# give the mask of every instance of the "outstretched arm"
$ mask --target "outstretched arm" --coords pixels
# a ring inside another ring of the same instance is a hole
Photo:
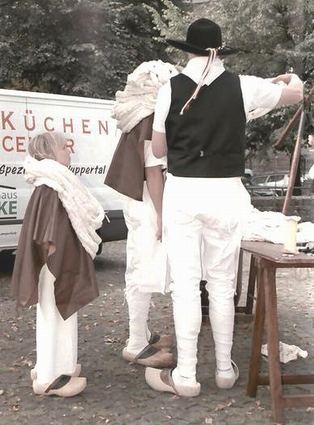
[[[145,169],[145,175],[146,179],[147,187],[155,209],[157,214],[157,232],[156,236],[158,240],[161,240],[162,234],[162,203],[164,184],[164,180],[162,171],[161,166],[157,165],[159,166],[147,167]]]

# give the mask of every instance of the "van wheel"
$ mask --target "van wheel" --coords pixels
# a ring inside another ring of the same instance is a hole
[[[102,252],[102,245],[103,247],[102,241],[99,245],[98,249],[96,253],[96,256],[101,254]]]
[[[2,250],[4,251],[0,251],[0,265],[1,275],[2,273],[6,274],[13,271],[14,264],[15,260],[15,250]]]

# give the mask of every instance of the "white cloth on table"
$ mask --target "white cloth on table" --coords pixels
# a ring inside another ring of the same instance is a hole
[[[280,244],[284,244],[286,237],[286,228],[287,216],[279,212],[267,211],[261,211],[252,207],[246,224],[244,228],[243,240],[252,241],[265,241]],[[297,230],[297,243],[314,242],[314,223],[309,222],[298,223]]]
[[[295,345],[291,345],[284,343],[280,341],[279,344],[279,348],[280,362],[285,364],[293,360],[295,360],[299,357],[303,358],[307,358],[308,354],[308,352]],[[268,346],[267,344],[263,344],[261,348],[261,354],[265,356],[268,356]]]

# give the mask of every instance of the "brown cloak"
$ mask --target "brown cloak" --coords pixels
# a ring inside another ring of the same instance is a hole
[[[112,160],[104,183],[119,192],[129,197],[139,201],[143,201],[143,186],[145,178],[145,174],[144,170],[145,166],[144,161],[144,140],[151,140],[152,134],[153,114],[141,120],[129,133],[122,133],[121,137]]]
[[[91,257],[84,249],[71,224],[66,211],[58,197],[57,192],[43,184],[34,190],[27,207],[19,240],[16,258],[12,278],[12,289],[13,295],[17,300],[17,305],[26,307],[38,303],[38,282],[41,269],[45,263],[56,279],[54,284],[56,304],[59,311],[64,320],[97,297],[99,294],[96,282],[93,262]]]

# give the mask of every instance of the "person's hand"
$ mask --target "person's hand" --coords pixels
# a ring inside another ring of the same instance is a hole
[[[287,85],[290,82],[292,74],[282,74],[272,79],[272,83],[276,84],[281,83],[283,83]]]
[[[162,219],[160,214],[158,214],[157,217],[157,227],[156,236],[157,240],[162,240]]]
[[[308,145],[312,147],[314,146],[314,135],[312,134],[308,136]]]

